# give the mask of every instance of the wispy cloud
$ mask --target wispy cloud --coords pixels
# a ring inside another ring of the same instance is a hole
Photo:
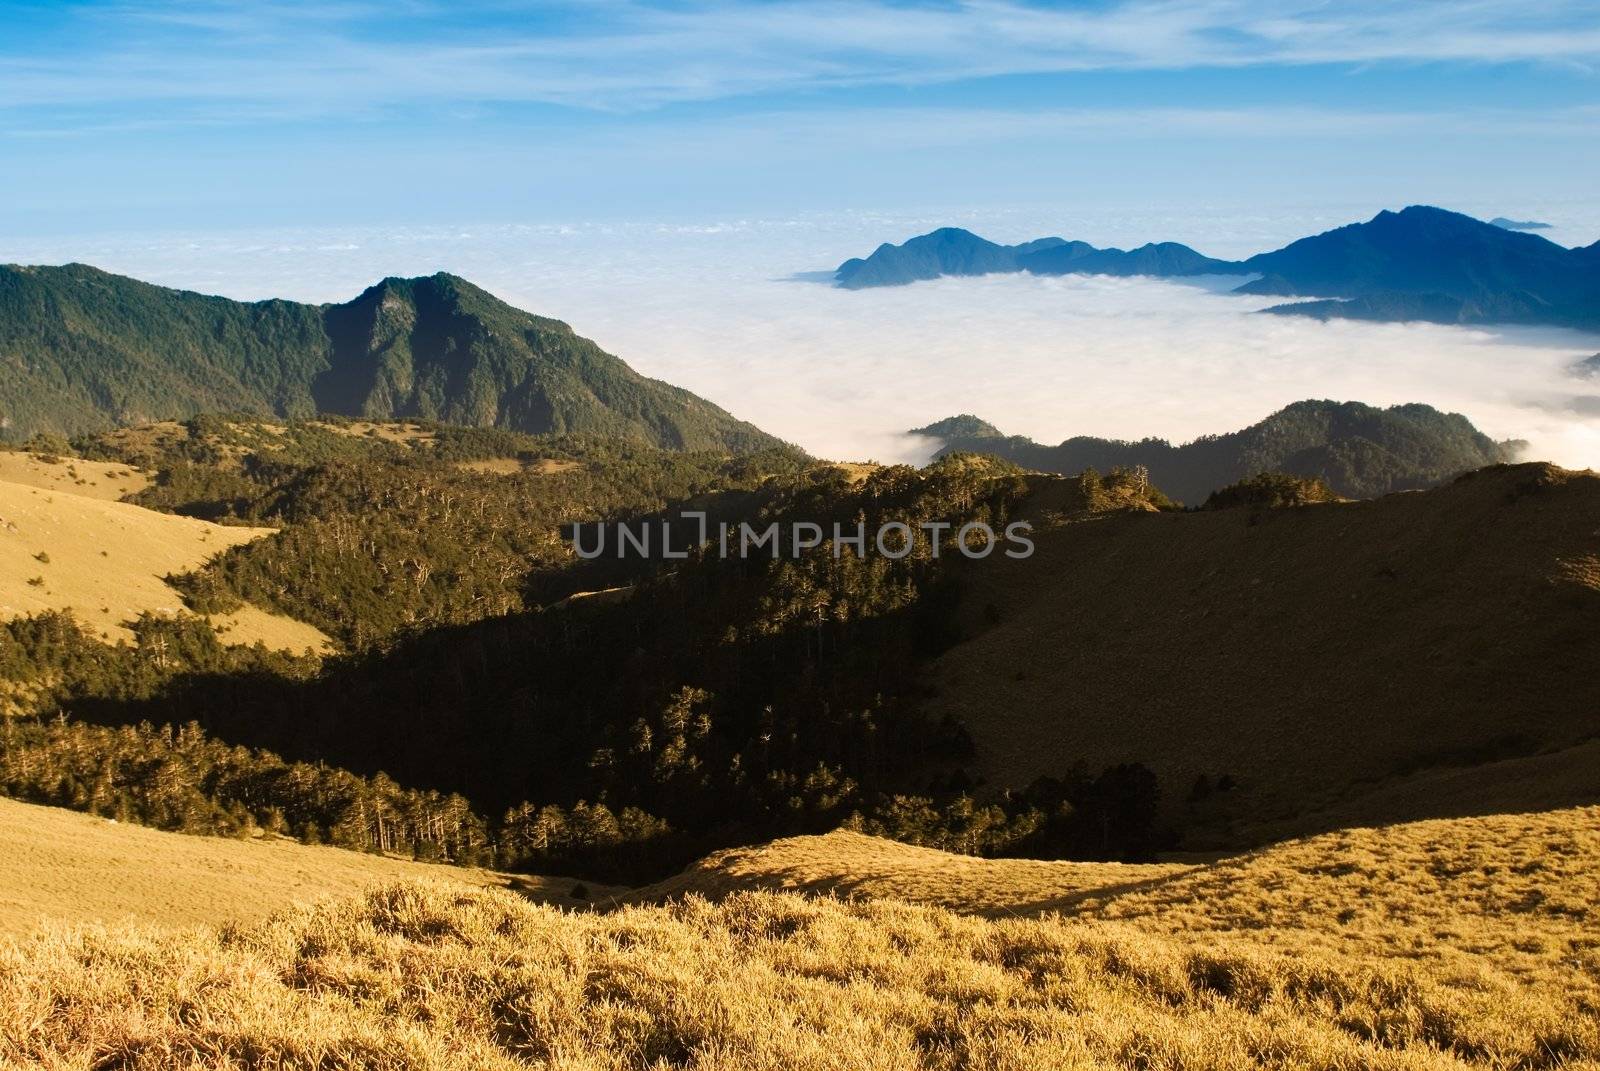
[[[356,111],[415,103],[528,103],[612,110],[646,109],[676,102],[881,85],[926,85],[1017,74],[1321,64],[1543,62],[1593,69],[1600,64],[1600,14],[1589,0],[1551,0],[1535,7],[1510,0],[1404,5],[1364,0],[1340,4],[1303,0],[1264,5],[1243,0],[1143,0],[1064,6],[989,0],[931,3],[690,0],[670,5],[621,0],[592,3],[250,3],[215,0],[208,3],[133,3],[76,7],[63,34],[78,44],[41,50],[25,31],[0,48],[0,109],[147,105],[171,109],[246,102],[263,110]]]
[[[712,152],[733,143],[746,153],[755,147],[776,154],[802,154],[828,147],[854,146],[863,150],[956,148],[982,144],[1071,139],[1072,143],[1107,140],[1149,141],[1183,136],[1216,137],[1231,141],[1358,138],[1414,135],[1438,138],[1443,135],[1589,137],[1600,127],[1600,104],[1545,109],[1537,114],[1504,108],[1362,110],[1354,108],[1264,105],[1244,107],[1129,107],[1110,105],[1095,107],[988,108],[984,107],[866,107],[843,113],[833,110],[796,108],[760,111],[674,124],[670,140],[679,152]],[[597,132],[594,141],[603,142],[613,135]]]

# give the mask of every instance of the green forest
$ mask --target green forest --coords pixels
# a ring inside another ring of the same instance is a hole
[[[80,264],[57,266],[0,265],[0,348],[8,368],[0,382],[0,437],[19,442],[39,433],[68,435],[224,411],[293,419],[328,413],[379,420],[418,419],[538,433],[602,435],[673,448],[745,452],[779,444],[776,439],[688,391],[640,375],[560,321],[524,313],[455,275],[384,279],[343,304],[312,305],[283,300],[244,302],[161,287]]]
[[[197,572],[174,577],[195,614],[224,611],[246,599],[325,627],[339,646],[328,658],[225,646],[201,616],[146,616],[132,624],[136,642],[111,646],[92,640],[67,613],[18,618],[0,628],[0,682],[13,682],[3,765],[7,793],[173,829],[228,834],[259,830],[368,850],[632,881],[661,875],[710,849],[783,834],[849,827],[972,853],[1142,859],[1171,836],[1155,820],[1160,788],[1143,768],[1068,769],[1021,792],[988,791],[965,771],[972,743],[961,725],[922,714],[919,667],[960,637],[953,613],[966,561],[948,542],[970,520],[1002,532],[1042,480],[996,459],[954,455],[924,469],[887,465],[859,475],[780,447],[744,456],[664,450],[635,442],[427,425],[400,443],[324,421],[265,426],[241,418],[203,417],[161,436],[96,435],[48,446],[157,472],[137,503],[218,522],[276,526],[279,534],[226,552]],[[915,543],[899,560],[824,543],[796,558],[723,558],[706,548],[681,561],[575,558],[561,531],[575,521],[661,519],[690,506],[732,523],[911,524]],[[1085,510],[1166,502],[1142,477],[1121,472],[1066,481]]]

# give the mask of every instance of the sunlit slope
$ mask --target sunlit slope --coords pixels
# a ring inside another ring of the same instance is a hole
[[[1423,821],[1378,828],[1346,829],[1297,840],[1190,869],[1165,880],[1079,899],[1064,910],[1079,917],[1130,922],[1146,932],[1179,935],[1210,934],[1216,940],[1274,948],[1302,955],[1358,954],[1365,957],[1429,962],[1465,974],[1484,962],[1530,981],[1568,967],[1580,972],[1569,984],[1593,986],[1600,981],[1600,806],[1544,812]]]
[[[1328,809],[1313,825],[1338,826],[1352,813],[1370,822],[1600,801],[1600,764],[1571,761],[1561,752],[1600,734],[1600,675],[1594,672],[1595,637],[1600,634],[1600,477],[1537,464],[1489,468],[1433,491],[1293,509],[1111,516],[1039,531],[1033,559],[988,561],[969,575],[962,614],[972,638],[947,652],[933,668],[931,711],[963,719],[976,741],[978,770],[994,785],[1020,785],[1083,760],[1093,769],[1124,761],[1143,762],[1159,772],[1169,808],[1183,805],[1198,777],[1231,778],[1237,788],[1206,796],[1191,809],[1219,824],[1262,825],[1283,833],[1312,811]],[[1406,787],[1420,777],[1448,789],[1438,793]],[[1389,804],[1363,810],[1360,800],[1380,791]],[[1455,774],[1470,769],[1481,775],[1464,784]]]
[[[144,473],[125,464],[46,456],[22,451],[0,450],[0,482],[18,484],[54,491],[61,491],[85,497],[114,501],[135,493],[149,484],[149,477]]]
[[[271,535],[272,529],[224,526],[60,490],[0,480],[0,616],[8,617],[69,608],[100,637],[112,641],[132,638],[125,624],[144,612],[175,613],[183,608],[182,598],[162,577],[191,570],[226,548]],[[248,606],[217,620],[225,643],[252,643],[258,640],[274,647],[297,651],[326,648],[327,638],[314,627]]]
[[[1466,971],[1479,962],[1531,979],[1562,964],[1600,970],[1600,806],[1339,830],[1205,863],[1132,865],[973,858],[842,831],[820,837],[800,837],[714,854],[676,877],[632,894],[635,900],[657,901],[693,895],[719,899],[742,891],[788,891],[851,899],[895,899],[987,916],[1059,914],[1082,920],[1127,922],[1147,933],[1276,949],[1297,954],[1427,961]]]
[[[563,913],[490,888],[402,885],[222,934],[99,930],[56,933],[0,950],[0,1059],[22,1067],[114,1065],[125,1068],[271,1067],[840,1069],[1325,1068],[1355,1069],[1596,1068],[1600,1053],[1596,872],[1600,865],[1595,810],[1349,831],[1178,874],[1043,918],[987,919],[892,900],[811,898],[772,892],[733,892],[712,903],[697,896],[607,913]],[[846,845],[864,859],[871,843]]]
[[[406,880],[433,880],[467,886],[511,887],[538,898],[566,904],[574,882],[406,861],[328,847],[309,846],[274,836],[243,840],[168,833],[73,812],[0,798],[0,933],[25,934],[48,922],[115,924],[129,921],[164,928],[258,921],[297,902],[358,893],[377,884]]]
[[[789,839],[713,854],[674,878],[632,893],[634,901],[654,902],[691,895],[718,899],[745,891],[786,891],[852,899],[895,899],[987,916],[1060,914],[1084,920],[1129,922],[1146,932],[1278,949],[1296,953],[1431,961],[1464,969],[1478,960],[1529,978],[1560,963],[1600,965],[1600,806],[1339,830],[1205,863],[1132,865],[973,858],[847,832]]]
[[[889,898],[944,907],[961,912],[1000,916],[1035,914],[1060,909],[1084,899],[1111,896],[1194,869],[1182,864],[1131,864],[982,858],[955,854],[841,830],[822,836],[803,836],[714,853],[674,877],[630,894],[632,902],[653,902],[691,894],[715,898],[741,891],[786,891],[838,896],[856,899]]]

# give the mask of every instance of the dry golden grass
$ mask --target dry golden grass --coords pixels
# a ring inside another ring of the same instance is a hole
[[[1086,897],[1067,909],[1081,917],[1132,922],[1144,931],[1278,950],[1309,958],[1351,954],[1364,958],[1424,963],[1446,975],[1468,975],[1485,965],[1532,983],[1562,979],[1564,987],[1600,1000],[1600,806],[1549,812],[1416,822],[1375,829],[1348,829],[1295,841],[1213,863],[1127,893]]]
[[[576,461],[547,458],[537,459],[525,462],[514,458],[493,458],[481,460],[459,462],[456,466],[459,470],[488,475],[515,475],[525,473],[540,475],[550,475],[582,469],[582,463]]]
[[[248,930],[176,936],[91,930],[51,935],[0,956],[0,1051],[16,1066],[152,1068],[225,1067],[608,1068],[1326,1068],[1593,1067],[1600,1037],[1577,1005],[1487,973],[1453,980],[1416,969],[1219,950],[1118,926],[1043,920],[987,921],[891,902],[817,902],[776,894],[741,894],[713,906],[701,899],[604,915],[562,914],[495,891],[397,886],[352,901],[296,911]]]
[[[1532,978],[1560,963],[1576,964],[1600,982],[1600,806],[1545,812],[1419,822],[1322,834],[1203,864],[1110,864],[971,858],[843,831],[716,853],[669,880],[633,892],[629,901],[649,902],[691,894],[716,899],[743,891],[789,891],[857,899],[895,899],[986,916],[1060,914],[1089,919],[1133,921],[1145,932],[1243,942],[1312,956],[1355,952],[1366,958],[1425,960],[1460,969],[1485,961],[1508,973]]]
[[[0,482],[16,484],[53,491],[61,491],[85,497],[113,501],[138,492],[149,484],[149,476],[125,464],[101,462],[67,458],[50,458],[24,452],[0,451]]]
[[[356,420],[352,421],[312,421],[312,425],[339,434],[354,437],[376,438],[385,441],[410,445],[433,442],[436,438],[435,433],[419,425],[406,422],[378,422]]]
[[[1193,866],[1178,864],[1131,864],[975,858],[840,830],[823,836],[804,836],[715,853],[676,876],[629,894],[630,902],[652,902],[692,894],[715,899],[740,891],[776,891],[831,895],[851,899],[897,899],[988,916],[1035,915],[1064,908],[1082,899],[1115,895],[1192,870]]]
[[[44,922],[134,924],[171,927],[258,922],[298,901],[353,896],[379,883],[425,879],[476,887],[510,887],[536,898],[566,904],[574,882],[419,863],[268,837],[243,840],[183,835],[112,822],[88,815],[0,798],[0,933],[19,935],[34,931]],[[614,891],[591,883],[592,896],[606,898]]]
[[[133,639],[125,624],[143,612],[176,613],[183,609],[182,598],[162,577],[192,570],[219,551],[272,534],[273,529],[224,526],[190,518],[160,513],[134,505],[18,483],[0,482],[0,618],[70,608],[98,637],[110,641]],[[259,641],[278,648],[298,651],[329,649],[328,638],[312,626],[250,607],[218,619],[226,643],[247,644]]]
[[[216,931],[57,929],[0,950],[0,1061],[19,1068],[233,1068],[237,1067],[851,1069],[941,1068],[1394,1069],[1600,1067],[1600,972],[1595,925],[1600,919],[1600,810],[1587,810],[1349,831],[1159,877],[1144,888],[1077,898],[1069,915],[994,920],[890,900],[850,901],[767,892],[731,892],[715,904],[699,896],[607,913],[564,913],[497,890],[431,883],[383,887],[360,898],[292,909],[265,923]],[[880,850],[880,887],[892,889],[891,871],[908,870],[907,891],[923,889],[929,859],[860,838],[813,838],[776,846],[769,858],[811,865],[830,843],[864,861]],[[1007,865],[981,865],[949,882],[1017,880]]]

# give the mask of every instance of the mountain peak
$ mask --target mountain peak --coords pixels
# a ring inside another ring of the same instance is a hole
[[[948,275],[977,275],[1018,270],[1013,248],[996,244],[962,228],[943,227],[910,239],[900,245],[883,244],[868,258],[847,260],[834,273],[837,285],[849,289],[900,284]]]
[[[1416,403],[1381,408],[1350,401],[1307,399],[1292,403],[1247,428],[1178,445],[1157,438],[1131,442],[1079,436],[1050,447],[1022,437],[1001,437],[989,424],[969,415],[949,418],[917,431],[943,440],[944,451],[989,453],[1030,469],[1073,475],[1091,467],[1103,472],[1119,467],[1146,466],[1154,485],[1181,502],[1200,503],[1213,491],[1266,470],[1324,479],[1341,495],[1354,498],[1374,497],[1393,491],[1438,485],[1462,472],[1507,460],[1507,450],[1476,429],[1465,417]]]
[[[945,418],[920,428],[911,429],[910,434],[923,436],[946,442],[958,439],[1003,438],[1002,432],[994,425],[972,414],[961,414]]]
[[[1260,276],[1236,288],[1236,293],[1318,299],[1273,306],[1270,313],[1394,322],[1549,324],[1587,329],[1600,327],[1595,298],[1600,292],[1600,243],[1570,250],[1502,218],[1489,222],[1434,205],[1412,204],[1397,210],[1383,209],[1366,221],[1344,225],[1239,262],[1216,260],[1175,241],[1150,242],[1130,250],[1097,248],[1085,242],[1048,237],[1010,246],[996,244],[960,227],[943,227],[897,245],[883,243],[869,258],[848,260],[837,269],[836,284],[847,289],[900,285],[933,278],[1022,271],[1044,275],[1078,274],[1164,278],[1231,274]]]
[[[1461,213],[1427,205],[1410,205],[1398,211],[1383,210],[1367,222],[1336,228],[1246,260],[1244,267],[1274,280],[1270,287],[1252,286],[1245,291],[1314,296],[1323,300],[1273,307],[1272,313],[1393,321],[1416,320],[1447,323],[1518,322],[1589,326],[1596,322],[1592,299],[1600,280],[1582,250],[1570,250],[1537,235],[1506,229]]]
[[[299,419],[319,412],[372,419],[422,419],[475,427],[502,427],[530,433],[583,433],[633,439],[671,448],[741,452],[779,445],[779,441],[687,391],[645,377],[558,321],[527,314],[453,273],[384,278],[343,304],[313,305],[281,300],[246,303],[165,288],[82,266],[0,269],[0,350],[17,355],[24,375],[0,377],[0,410],[12,421],[8,435],[25,437],[39,431],[70,434],[159,419],[184,419],[202,412],[245,411]]]

